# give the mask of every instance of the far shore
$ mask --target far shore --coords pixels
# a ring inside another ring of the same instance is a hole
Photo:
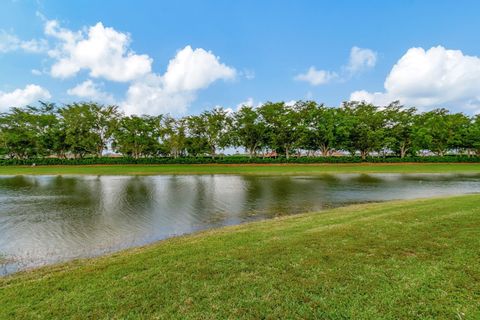
[[[90,175],[152,175],[175,174],[221,174],[288,175],[303,175],[349,173],[480,173],[480,164],[476,163],[363,163],[347,164],[340,164],[187,164],[137,165],[133,164],[115,165],[62,165],[40,166],[0,166],[0,175],[60,175],[67,174]]]

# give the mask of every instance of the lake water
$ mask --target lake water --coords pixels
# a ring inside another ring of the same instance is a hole
[[[334,174],[336,175],[304,176],[180,175],[142,176],[0,176],[0,274],[6,274],[22,269],[76,258],[93,256],[194,231],[302,212],[315,211],[354,203],[391,200],[480,192],[480,175],[434,174]]]

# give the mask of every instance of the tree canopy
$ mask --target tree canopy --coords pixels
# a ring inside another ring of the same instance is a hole
[[[167,156],[176,158],[186,156],[207,156],[216,157],[223,149],[242,147],[250,157],[262,155],[283,155],[287,158],[297,154],[329,156],[339,152],[363,157],[394,155],[402,158],[427,153],[443,156],[448,153],[480,155],[480,116],[470,116],[460,113],[452,113],[445,109],[436,109],[426,112],[418,112],[416,108],[402,106],[398,101],[386,106],[377,106],[363,102],[346,102],[338,108],[325,106],[314,101],[299,101],[292,105],[282,102],[268,102],[258,107],[242,106],[236,112],[218,107],[198,114],[175,118],[167,114],[158,116],[136,115],[125,116],[117,106],[107,106],[92,102],[71,103],[61,107],[51,103],[40,102],[39,106],[12,107],[9,112],[0,114],[0,155],[6,158],[25,159],[43,157],[101,157],[107,150],[134,158]]]

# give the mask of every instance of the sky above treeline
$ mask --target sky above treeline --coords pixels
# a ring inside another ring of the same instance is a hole
[[[348,100],[364,100],[381,106],[395,100],[424,111],[439,107],[469,114],[480,113],[480,1],[409,0],[399,1],[309,1],[253,0],[231,1],[215,0],[193,1],[108,1],[0,0],[0,113],[11,107],[33,104],[38,100],[55,102],[60,105],[76,101],[96,101],[106,104],[116,104],[127,114],[151,114],[170,113],[178,116],[197,113],[218,106],[235,110],[242,104],[255,106],[268,101],[316,100],[335,107]]]

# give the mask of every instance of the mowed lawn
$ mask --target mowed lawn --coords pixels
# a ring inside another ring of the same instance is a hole
[[[480,173],[480,163],[416,163],[382,164],[362,163],[360,164],[250,164],[228,165],[216,164],[194,165],[88,165],[48,166],[39,166],[35,167],[27,166],[0,166],[0,175],[41,174],[55,175],[58,174],[80,174],[103,175],[145,175],[168,174],[242,174],[289,175],[335,173],[470,173]]]
[[[99,258],[76,261],[0,278],[0,319],[70,318],[83,319],[137,318],[154,319],[279,319],[480,319],[480,194],[456,197],[402,201],[351,206],[318,213],[312,213],[229,227],[166,240],[155,244]]]

